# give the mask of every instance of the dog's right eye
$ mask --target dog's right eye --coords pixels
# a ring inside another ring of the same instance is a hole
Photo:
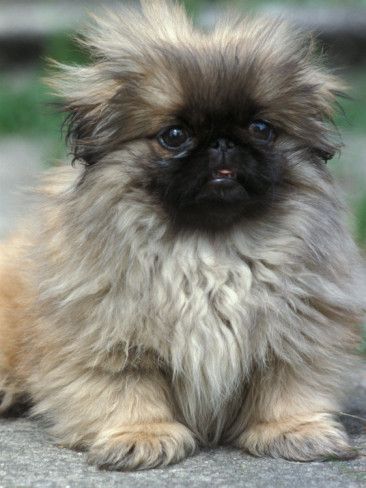
[[[158,136],[158,140],[160,144],[164,147],[168,149],[178,149],[182,146],[189,140],[190,136],[189,132],[184,127],[178,126],[174,126],[163,130]]]

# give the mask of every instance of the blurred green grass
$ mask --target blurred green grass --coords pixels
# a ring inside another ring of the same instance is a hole
[[[37,72],[21,82],[14,82],[13,77],[4,76],[0,76],[0,135],[17,133],[23,135],[36,136],[41,134],[45,136],[53,137],[57,131],[62,118],[59,114],[55,114],[53,109],[48,105],[52,100],[48,93],[48,89],[40,82],[38,72]]]
[[[48,59],[54,59],[60,62],[70,64],[84,64],[87,60],[87,56],[79,47],[71,33],[59,33],[48,38],[45,42],[46,49],[44,55],[30,71],[19,71],[1,72],[0,77],[0,134],[11,134],[16,133],[31,136],[42,135],[46,137],[54,137],[60,130],[64,116],[57,112],[54,105],[55,101],[51,94],[51,90],[46,85],[44,79],[48,74]]]
[[[338,114],[335,120],[338,127],[365,135],[366,123],[366,67],[355,71],[346,73],[340,75],[345,81],[348,86],[347,96],[350,98],[345,98],[340,101],[341,110]]]

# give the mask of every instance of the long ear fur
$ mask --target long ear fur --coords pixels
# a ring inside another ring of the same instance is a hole
[[[316,88],[314,92],[316,103],[318,107],[318,117],[323,126],[324,142],[322,145],[315,145],[313,149],[316,155],[320,157],[323,161],[327,162],[333,158],[340,149],[342,145],[339,134],[336,129],[334,122],[334,118],[336,110],[339,106],[336,99],[346,97],[348,86],[339,78],[321,68],[313,68],[311,75],[311,81]]]
[[[67,134],[75,161],[79,160],[87,165],[93,164],[120,142],[123,131],[127,130],[126,123],[131,106],[127,106],[134,88],[144,76],[147,67],[154,55],[154,43],[174,44],[183,39],[190,40],[193,29],[184,9],[174,2],[167,0],[141,0],[141,9],[125,7],[118,12],[106,11],[103,17],[92,16],[93,20],[79,40],[80,44],[85,47],[91,56],[92,62],[91,66],[68,66],[52,61],[54,72],[46,81],[54,90],[56,95],[62,99],[64,111],[69,114],[66,120]]]

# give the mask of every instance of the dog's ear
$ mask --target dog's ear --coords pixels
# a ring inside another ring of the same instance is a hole
[[[335,116],[340,107],[338,99],[345,96],[347,87],[341,80],[329,73],[317,63],[316,56],[314,62],[314,58],[310,58],[309,62],[303,65],[299,86],[293,91],[293,96],[288,103],[288,106],[297,106],[297,112],[295,125],[297,125],[299,138],[303,138],[305,143],[315,157],[326,162],[330,160],[340,151],[342,144],[340,134],[335,123]]]
[[[106,75],[104,71],[97,65],[82,67],[71,67],[52,62],[53,66],[56,70],[52,77],[45,81],[55,90],[55,94],[62,100],[60,104],[61,110],[67,114],[64,124],[74,160],[78,160],[87,165],[92,165],[100,158],[108,131],[109,121],[112,116],[110,102],[116,94],[120,88],[121,84]],[[109,132],[109,137],[114,136]]]
[[[318,109],[315,116],[323,127],[321,132],[322,136],[319,140],[320,144],[315,144],[313,149],[316,155],[326,163],[330,160],[339,152],[342,145],[338,131],[334,121],[334,117],[336,113],[340,108],[338,99],[347,97],[346,93],[348,88],[346,84],[340,79],[322,70],[314,70],[311,76],[311,82],[313,86],[313,91],[316,105]],[[326,128],[322,125],[326,123]]]
[[[128,122],[132,112],[142,120],[145,116],[142,109],[140,113],[136,92],[148,70],[145,65],[153,60],[159,53],[154,43],[160,39],[166,44],[173,43],[182,38],[191,39],[192,26],[183,8],[173,0],[142,0],[140,9],[126,6],[116,11],[106,12],[101,18],[94,16],[82,35],[78,40],[81,45],[91,56],[91,65],[82,67],[66,66],[52,61],[54,74],[45,81],[62,101],[62,107],[67,115],[65,123],[74,159],[89,165],[96,163],[103,155],[117,147],[123,138],[128,139],[136,134],[128,134]]]
[[[234,36],[242,40],[238,48],[249,61],[247,65],[252,72],[247,78],[257,81],[250,88],[250,92],[263,114],[263,119],[267,118],[286,133],[294,135],[300,142],[299,146],[307,149],[318,159],[329,160],[338,152],[341,146],[339,138],[334,122],[334,117],[337,107],[337,100],[346,89],[344,83],[326,69],[318,46],[312,35],[294,27],[281,20],[260,18],[253,23],[237,23],[238,34],[235,33],[235,25],[231,30],[227,29],[223,36],[229,39]]]

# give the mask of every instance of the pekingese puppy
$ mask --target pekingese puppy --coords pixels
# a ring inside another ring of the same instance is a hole
[[[320,66],[305,35],[292,31],[282,21],[243,19],[221,21],[210,33],[195,29],[180,6],[168,0],[144,0],[141,9],[126,8],[95,20],[82,42],[91,50],[92,64],[82,67],[59,66],[52,82],[65,103],[73,155],[79,169],[57,169],[40,185],[41,202],[28,230],[4,244],[1,253],[0,324],[0,386],[3,412],[26,393],[32,401],[34,415],[42,415],[59,444],[87,451],[89,461],[101,467],[124,470],[151,468],[176,462],[192,454],[198,445],[230,444],[258,456],[265,455],[303,461],[355,455],[336,415],[355,338],[353,330],[363,317],[365,299],[358,251],[343,223],[343,205],[325,163],[339,148],[330,123],[336,98],[343,86]]]

